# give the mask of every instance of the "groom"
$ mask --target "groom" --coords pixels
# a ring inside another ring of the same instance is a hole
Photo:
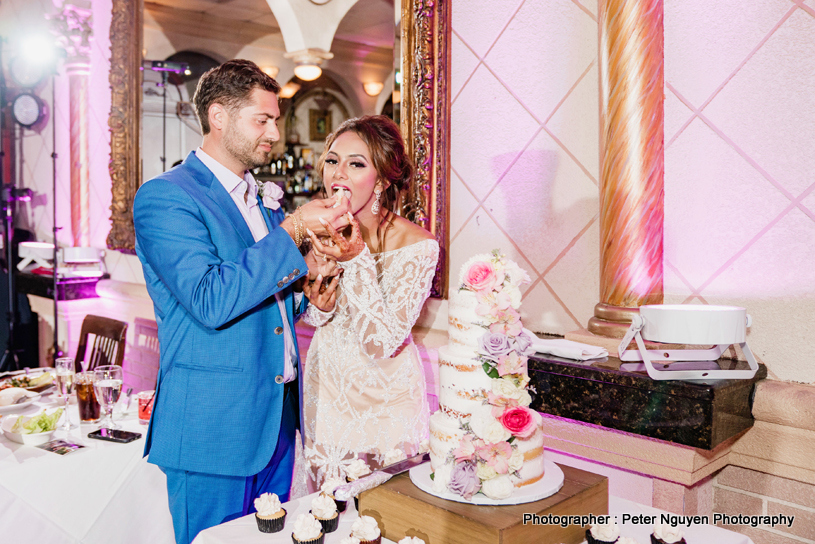
[[[348,200],[314,200],[286,219],[275,198],[283,195],[278,187],[265,183],[262,198],[249,170],[268,163],[272,146],[279,138],[278,84],[250,61],[232,60],[202,75],[193,99],[203,134],[202,145],[177,167],[143,184],[134,200],[136,249],[154,306],[160,345],[160,366],[154,408],[144,454],[166,474],[169,501],[177,543],[188,543],[203,529],[251,512],[254,498],[265,492],[275,492],[283,503],[288,499],[292,473],[295,429],[299,426],[298,353],[293,324],[306,307],[297,281],[307,273],[307,265],[296,244],[306,238],[306,229],[326,234],[322,220],[339,229],[347,224]]]

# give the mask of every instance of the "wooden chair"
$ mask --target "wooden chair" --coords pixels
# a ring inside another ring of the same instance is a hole
[[[121,366],[123,361],[128,323],[95,315],[87,315],[83,321],[80,337],[75,359],[75,367],[77,372],[82,371],[81,362],[86,361],[86,370],[94,370],[97,366],[112,365]],[[89,340],[93,343],[88,346]]]

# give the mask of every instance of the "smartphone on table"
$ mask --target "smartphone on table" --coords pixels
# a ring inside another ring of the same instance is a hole
[[[88,438],[110,441],[121,443],[128,443],[141,438],[142,435],[139,433],[121,430],[116,430],[104,428],[101,428],[88,434]]]

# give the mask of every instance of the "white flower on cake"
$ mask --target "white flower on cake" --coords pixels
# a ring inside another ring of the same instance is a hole
[[[493,416],[491,407],[487,405],[483,405],[474,410],[469,422],[470,427],[476,436],[487,442],[493,443],[505,441],[511,437],[511,433]]]
[[[354,522],[351,527],[352,536],[364,541],[367,540],[374,540],[380,536],[380,530],[375,519],[373,517],[362,515],[356,520]]]
[[[336,478],[328,478],[322,485],[320,490],[324,493],[333,496],[334,490],[338,487],[345,484],[346,482],[340,479]]]
[[[514,486],[508,475],[504,474],[505,475],[500,475],[482,482],[481,492],[492,500],[502,500],[508,498],[512,493],[514,489]]]
[[[321,493],[311,501],[311,513],[317,518],[325,520],[333,518],[337,512],[336,502],[332,498],[325,494]]]
[[[281,508],[281,504],[277,495],[272,493],[265,493],[254,499],[254,506],[258,514],[265,517],[271,516],[278,512]]]
[[[405,453],[401,450],[397,449],[392,449],[385,453],[383,463],[386,466],[393,464],[406,459]]]
[[[614,520],[607,524],[592,524],[590,531],[592,536],[596,539],[605,542],[614,542],[620,535],[620,528]]]
[[[492,479],[499,475],[492,467],[485,463],[477,463],[477,475],[482,481]]]
[[[346,466],[345,471],[347,476],[349,480],[355,480],[361,478],[361,477],[371,473],[371,471],[367,464],[360,458],[354,460]]]
[[[417,537],[406,537],[402,539],[396,544],[426,544],[425,541]]]
[[[432,487],[433,491],[440,494],[447,491],[450,480],[453,467],[451,463],[446,463],[435,470]]]
[[[524,461],[524,457],[523,453],[516,449],[515,449],[510,457],[509,462],[509,472],[513,473],[519,471],[523,466]]]
[[[683,531],[677,527],[673,527],[667,524],[655,524],[653,534],[659,539],[669,544],[673,544],[682,540],[683,536]]]
[[[523,269],[514,261],[508,260],[505,264],[504,271],[507,276],[510,285],[515,286],[525,285],[531,283],[531,279],[527,272]]]
[[[316,539],[322,534],[322,526],[312,514],[300,514],[296,519],[293,530],[293,536],[301,541],[307,541]]]
[[[496,395],[507,398],[516,400],[520,400],[525,392],[525,389],[517,386],[514,380],[504,378],[492,379],[492,392]]]

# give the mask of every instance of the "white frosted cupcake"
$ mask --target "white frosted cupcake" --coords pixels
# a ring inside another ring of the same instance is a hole
[[[330,533],[335,531],[338,527],[339,517],[336,504],[333,498],[323,493],[312,499],[311,509],[311,513],[318,521],[322,526],[324,533]]]
[[[351,536],[358,538],[361,544],[381,544],[381,532],[376,521],[373,517],[363,515],[353,522],[351,529],[352,531]]]
[[[608,544],[617,542],[620,536],[620,529],[617,523],[613,519],[610,523],[604,524],[593,524],[590,529],[586,531],[586,539],[588,544]]]
[[[312,514],[302,514],[297,517],[294,526],[292,536],[293,544],[322,544],[324,541],[324,535],[321,524]]]
[[[346,468],[346,477],[349,482],[357,480],[371,473],[371,470],[367,464],[361,459],[354,459]]]
[[[259,531],[266,533],[271,533],[278,532],[283,529],[285,523],[286,511],[282,507],[277,494],[265,493],[254,500],[254,506],[257,511],[255,515]]]
[[[360,544],[360,540],[359,539],[352,536],[350,536],[342,539],[339,543],[340,544]]]
[[[344,512],[347,505],[347,501],[338,501],[334,496],[334,490],[338,487],[345,484],[346,482],[338,478],[327,478],[321,487],[321,492],[329,496],[334,499],[337,507],[338,512]]]
[[[417,537],[412,537],[406,536],[406,537],[400,540],[397,544],[426,544],[425,541]]]
[[[687,544],[683,536],[683,531],[677,527],[673,527],[666,524],[655,524],[653,532],[650,537],[652,544]]]

